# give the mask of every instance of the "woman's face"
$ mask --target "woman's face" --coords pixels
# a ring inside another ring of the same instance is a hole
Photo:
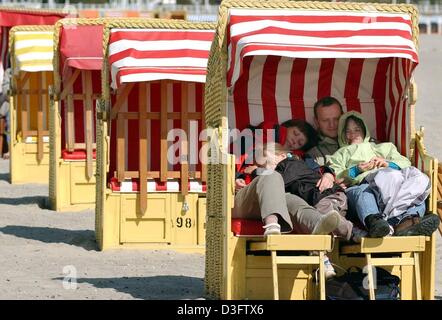
[[[363,142],[365,137],[364,136],[362,128],[359,126],[357,124],[354,120],[350,119],[347,124],[345,132],[345,136],[348,144],[356,144],[361,143]]]
[[[291,127],[287,128],[287,135],[286,140],[284,146],[285,147],[290,150],[296,150],[300,149],[307,144],[307,138],[304,133],[303,133],[296,127]]]

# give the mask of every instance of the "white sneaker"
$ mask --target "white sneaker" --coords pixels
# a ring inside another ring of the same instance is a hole
[[[332,264],[327,256],[324,257],[325,275],[326,279],[332,278],[332,277],[336,276],[336,273],[334,268]]]
[[[281,228],[279,224],[277,223],[271,223],[264,226],[262,227],[265,229],[264,234],[264,236],[273,235],[280,235],[281,233]]]
[[[340,217],[339,213],[335,210],[333,210],[328,213],[324,215],[323,215],[314,228],[312,232],[313,235],[325,235],[329,234],[337,228],[340,222]]]

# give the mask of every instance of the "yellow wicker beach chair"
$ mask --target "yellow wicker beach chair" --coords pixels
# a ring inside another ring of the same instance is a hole
[[[229,129],[243,129],[249,124],[256,125],[265,119],[280,123],[291,118],[302,118],[313,121],[313,104],[319,98],[332,95],[342,102],[345,110],[359,110],[367,120],[373,136],[382,141],[392,141],[402,153],[410,157],[413,163],[430,177],[433,189],[427,204],[428,215],[436,213],[437,171],[438,161],[426,153],[423,142],[423,132],[414,130],[414,110],[416,91],[411,75],[417,63],[417,15],[415,7],[408,5],[287,1],[226,1],[220,5],[218,24],[209,59],[205,98],[206,114],[206,126],[211,129],[208,174],[206,260],[206,292],[208,297],[218,299],[270,299],[274,297],[272,286],[272,266],[275,262],[273,251],[287,250],[287,246],[269,245],[270,239],[261,238],[261,255],[250,249],[257,239],[241,231],[249,228],[231,220],[231,209],[234,203],[235,156],[228,153]],[[366,239],[359,245],[347,248],[342,241],[334,241],[333,250],[329,255],[333,262],[345,268],[352,266],[382,266],[401,277],[401,299],[434,299],[435,235],[431,237],[413,237],[374,239]],[[305,258],[305,265],[288,266],[279,276],[280,299],[313,299],[318,297],[312,274],[314,269]],[[302,235],[306,250],[310,250],[309,235]],[[282,235],[279,243],[284,244],[284,237],[298,237],[294,235]],[[371,296],[374,296],[373,281],[369,281]],[[383,23],[395,25],[386,32]],[[292,250],[302,250],[302,246],[296,245]]]
[[[49,101],[48,86],[53,84],[52,64],[53,50],[53,26],[21,26],[10,29],[10,53],[12,65],[12,70],[10,104],[10,125],[11,129],[10,164],[11,183],[47,183],[49,173],[49,142],[48,117]]]
[[[206,167],[204,163],[192,161],[199,158],[195,153],[205,142],[197,139],[204,128],[204,87],[207,59],[214,32],[214,24],[166,20],[131,19],[108,22],[104,30],[104,47],[105,53],[102,78],[103,101],[98,111],[97,122],[97,190],[96,213],[96,236],[100,249],[117,248],[158,248],[197,252],[204,252],[205,226],[205,195]],[[180,129],[188,136],[177,142],[183,150],[176,165],[168,161],[168,153],[176,136],[168,140],[170,129]],[[192,140],[192,134],[196,134],[196,140]]]

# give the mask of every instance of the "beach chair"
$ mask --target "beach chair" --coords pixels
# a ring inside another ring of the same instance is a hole
[[[48,86],[53,84],[52,64],[53,50],[53,26],[21,26],[10,29],[10,51],[12,66],[10,106],[11,145],[10,150],[10,167],[11,183],[44,183],[48,182],[49,162],[49,150],[48,113],[49,101]]]
[[[61,211],[75,211],[95,207],[95,155],[96,145],[95,141],[96,102],[101,96],[101,72],[103,60],[103,43],[102,45],[104,19],[62,19],[55,25],[54,86],[50,114],[51,125],[50,129],[51,143],[49,189],[49,196],[52,210]]]
[[[103,85],[103,99],[97,115],[97,190],[96,213],[96,236],[100,249],[115,248],[158,248],[197,252],[204,252],[206,171],[205,166],[199,159],[198,152],[205,142],[199,137],[204,128],[204,110],[203,101],[207,59],[214,32],[214,25],[206,23],[189,23],[184,21],[136,19],[109,22],[105,28],[105,53],[102,77]],[[175,136],[178,128],[184,135]],[[168,161],[168,155],[178,161]]]
[[[356,110],[362,113],[370,129],[372,136],[381,141],[390,141],[431,179],[432,191],[427,203],[428,214],[436,213],[436,175],[438,162],[425,151],[422,132],[414,129],[416,89],[411,75],[418,62],[417,47],[418,30],[416,9],[411,5],[403,5],[285,1],[226,1],[220,4],[218,24],[209,59],[205,99],[206,121],[211,143],[208,169],[206,261],[205,278],[207,297],[218,299],[270,299],[276,297],[272,288],[276,276],[271,268],[275,263],[275,254],[291,258],[304,257],[305,265],[287,265],[279,275],[279,298],[284,299],[309,299],[322,298],[322,286],[315,283],[313,274],[317,266],[310,265],[301,243],[294,244],[292,254],[284,244],[299,236],[305,244],[304,250],[310,250],[316,236],[302,235],[280,235],[280,247],[268,238],[263,238],[261,221],[232,220],[231,212],[234,202],[235,157],[227,151],[230,142],[229,129],[242,129],[266,120],[280,123],[291,118],[301,118],[313,123],[313,104],[324,96],[333,96],[343,103],[344,111]],[[411,237],[375,239],[365,238],[361,244],[350,248],[337,238],[332,243],[331,261],[345,268],[356,266],[382,266],[401,277],[401,299],[434,299],[435,235],[431,237]],[[329,251],[326,235],[316,245],[323,251]],[[374,294],[373,273],[367,275],[372,299]],[[256,241],[260,241],[260,251],[256,253]]]
[[[47,126],[45,109],[47,108],[45,97],[41,99],[41,119],[38,115],[37,89],[43,92],[48,88],[42,87],[37,87],[39,80],[44,85],[51,82],[50,70],[43,70],[39,71],[34,67],[26,66],[26,62],[16,60],[22,52],[29,50],[30,55],[36,47],[21,48],[18,54],[13,53],[13,45],[15,40],[10,34],[11,28],[21,26],[20,32],[36,32],[40,30],[33,25],[52,25],[58,20],[64,17],[69,13],[55,10],[26,9],[0,6],[0,50],[1,68],[5,70],[15,63],[15,76],[11,79],[10,114],[10,168],[10,177],[11,183],[22,183],[35,182],[44,183],[48,181],[47,134]],[[24,54],[24,59],[29,61],[29,55]],[[22,119],[27,114],[27,118],[22,126]],[[0,72],[0,81],[3,81],[3,72]],[[20,69],[23,64],[26,70]],[[43,26],[44,33],[48,30]],[[19,78],[17,72],[24,78]],[[25,103],[21,106],[17,104]],[[36,60],[35,64],[40,63]]]

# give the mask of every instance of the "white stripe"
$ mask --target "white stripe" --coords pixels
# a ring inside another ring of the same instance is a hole
[[[263,68],[267,57],[258,56],[253,58],[250,66],[248,86],[248,97],[249,107],[250,125],[258,125],[264,120],[264,116],[262,108],[262,100],[261,96],[262,78]]]
[[[407,31],[411,35],[411,30],[409,25],[405,23],[395,22],[382,22],[366,23],[344,22],[305,23],[285,22],[274,20],[260,20],[254,21],[236,23],[230,26],[231,38],[239,35],[258,31],[270,27],[274,27],[287,30],[306,31],[348,31],[371,30],[376,30],[383,29]]]
[[[305,73],[304,88],[304,96],[303,94],[305,105],[313,105],[317,98],[319,77],[320,68],[322,60],[318,59],[309,59],[307,65]],[[310,101],[306,100],[310,98]]]
[[[314,15],[319,16],[354,16],[361,17],[359,16],[380,17],[400,17],[406,20],[410,20],[410,16],[406,14],[396,13],[372,12],[343,11],[335,10],[298,10],[294,11],[293,9],[270,9],[243,9],[235,8],[229,10],[229,16],[293,16],[310,16]],[[370,5],[366,5],[368,9],[372,9],[374,12],[374,7]]]
[[[206,75],[193,75],[185,74],[187,75],[177,74],[153,73],[145,73],[141,74],[135,74],[127,75],[120,77],[121,83],[138,82],[148,81],[161,80],[165,80],[167,79],[180,81],[197,82],[204,83],[206,79]],[[112,83],[112,89],[117,87],[115,83]]]
[[[277,109],[278,122],[281,123],[292,118],[291,108],[290,103],[290,90],[292,86],[291,83],[291,73],[294,60],[282,57],[278,65],[276,80],[276,89],[275,95],[276,99]]]
[[[331,92],[331,96],[336,97],[344,97],[344,95],[348,70],[350,59],[336,59],[334,63],[334,67],[332,77]]]
[[[187,49],[209,51],[211,45],[211,41],[191,40],[187,39],[185,40],[121,40],[113,42],[109,44],[109,56],[112,57],[112,55],[116,54],[125,50],[131,49],[139,51],[161,51]]]
[[[172,58],[157,58],[137,59],[130,57],[128,57],[123,59],[119,60],[112,64],[112,68],[131,67],[195,67],[206,68],[208,59],[188,57]]]
[[[31,39],[33,40],[24,40],[16,41],[15,44],[15,50],[26,48],[31,48],[36,46],[43,47],[53,48],[53,40],[35,39]]]
[[[372,98],[373,90],[373,86],[378,63],[380,59],[365,59],[363,65],[360,84],[358,94],[361,104],[361,112],[364,117],[365,121],[367,125],[371,130],[371,136],[377,139],[376,135],[377,131],[376,112],[375,105]]]
[[[43,59],[52,60],[53,58],[53,52],[28,52],[30,53],[26,53],[19,55],[16,56],[18,61],[28,61],[39,60]]]
[[[172,33],[170,32],[179,33],[184,33],[182,32],[189,33],[196,33],[196,32],[200,33],[204,32],[205,33],[212,33],[215,31],[211,30],[201,30],[191,29],[187,30],[179,29],[134,29],[128,28],[130,29],[124,28],[113,28],[112,30],[111,28],[111,33],[124,32],[130,32],[128,33],[137,32],[142,32],[149,33],[147,32],[160,33]]]
[[[32,144],[37,143],[38,139],[37,136],[28,136],[27,138],[26,136],[25,143],[28,144]],[[45,143],[49,143],[49,136],[43,136],[43,142]]]
[[[126,180],[120,183],[120,192],[134,192],[132,186],[132,181],[126,181]]]
[[[32,72],[47,71],[53,71],[53,65],[41,65],[37,66],[32,66],[20,67],[20,71]]]

